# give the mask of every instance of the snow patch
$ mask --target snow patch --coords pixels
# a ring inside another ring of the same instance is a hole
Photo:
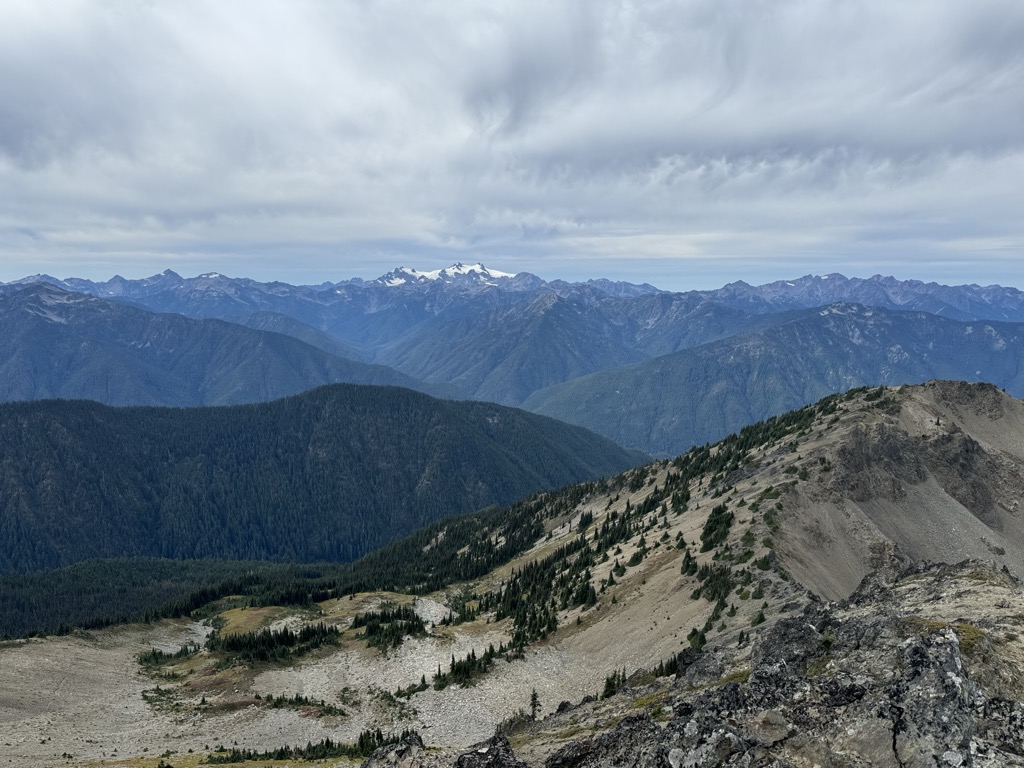
[[[400,267],[377,279],[380,283],[393,287],[413,283],[419,283],[437,281],[449,281],[459,278],[469,278],[492,285],[499,279],[509,279],[515,277],[513,274],[487,268],[481,263],[466,265],[459,262],[449,267],[430,271],[422,271],[406,267]]]

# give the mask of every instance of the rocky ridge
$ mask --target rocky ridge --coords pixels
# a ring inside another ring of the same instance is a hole
[[[671,713],[663,724],[647,714],[632,716],[594,739],[565,745],[545,761],[545,766],[561,768],[608,765],[609,749],[632,757],[614,764],[644,766],[778,765],[783,766],[939,766],[1024,764],[1024,709],[1020,702],[1019,664],[1022,647],[1018,635],[1022,597],[1019,581],[984,564],[967,561],[957,566],[917,565],[903,572],[892,584],[869,578],[849,600],[839,604],[809,600],[800,615],[778,621],[756,641],[747,659],[724,647],[706,651],[727,674],[709,684],[684,672],[665,690],[665,710]],[[963,604],[945,606],[935,598],[952,590]],[[718,666],[698,658],[703,668]]]
[[[1018,578],[1022,538],[1017,502],[1024,490],[1021,404],[990,385],[933,381],[923,386],[858,391],[825,408],[794,439],[763,447],[747,465],[697,484],[694,499],[724,499],[751,511],[751,532],[771,534],[770,568],[760,586],[768,621],[753,630],[733,622],[708,631],[707,645],[678,652],[676,674],[659,677],[651,669],[633,672],[610,697],[563,704],[542,720],[513,719],[501,739],[483,744],[508,765],[583,768],[606,766],[938,766],[1024,765],[1024,591]],[[781,490],[780,501],[763,516],[747,499],[764,498],[765,486]],[[461,756],[424,752],[422,765],[454,765]],[[739,542],[731,538],[733,552],[719,550],[710,563],[734,560]],[[840,548],[847,550],[843,564],[833,558]]]

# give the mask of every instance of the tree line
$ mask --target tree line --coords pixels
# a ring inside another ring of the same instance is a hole
[[[608,514],[599,528],[591,530],[592,522],[550,562],[534,564],[517,571],[497,593],[462,596],[479,610],[498,610],[515,620],[516,644],[526,644],[555,629],[554,612],[568,605],[584,605],[593,600],[591,568],[597,557],[661,517],[683,513],[688,509],[690,484],[698,479],[712,488],[725,489],[736,472],[744,472],[752,451],[762,445],[782,443],[806,432],[817,417],[835,416],[844,396],[831,396],[816,404],[751,426],[713,446],[699,446],[674,459],[632,469],[612,478],[574,484],[560,490],[536,493],[508,506],[491,506],[479,512],[436,521],[351,563],[296,565],[209,560],[188,562],[163,559],[134,559],[91,562],[47,572],[0,577],[0,636],[19,636],[128,621],[187,615],[222,596],[241,595],[251,606],[280,605],[308,606],[327,599],[373,590],[425,594],[480,577],[526,551],[545,535],[545,522],[570,512],[588,498],[641,491],[663,469],[667,479],[634,506],[628,499],[624,513]],[[715,514],[704,536],[705,542],[718,540],[731,521],[728,509]],[[779,495],[778,489],[767,489],[751,508]],[[689,551],[683,552],[685,573],[697,572]],[[618,578],[629,565],[616,561],[612,574]],[[649,550],[647,542],[639,549],[641,560]]]

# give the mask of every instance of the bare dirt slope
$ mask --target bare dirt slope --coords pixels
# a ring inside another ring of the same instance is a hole
[[[144,628],[123,628],[79,633],[66,637],[0,643],[0,754],[5,765],[50,764],[64,754],[104,756],[137,754],[150,744],[166,740],[164,735],[177,730],[172,719],[151,708],[142,694],[156,683],[140,674],[136,654],[151,647],[174,649],[200,633],[195,625],[168,622]]]
[[[895,545],[906,559],[952,562],[967,558],[989,559],[1017,570],[1024,561],[1024,516],[1020,505],[1024,497],[1024,404],[989,385],[954,382],[933,382],[920,386],[890,390],[868,407],[853,411],[820,438],[810,441],[800,456],[812,479],[794,489],[777,540],[777,554],[799,581],[828,598],[841,598],[851,593],[864,575],[880,564],[879,555]]]

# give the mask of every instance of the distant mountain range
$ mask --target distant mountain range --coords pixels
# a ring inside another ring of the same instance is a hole
[[[287,559],[291,561],[348,560],[440,518],[512,501],[534,492],[613,474],[647,459],[578,427],[493,404],[443,401],[401,388],[335,385],[269,403],[201,409],[113,408],[82,400],[0,404],[0,541],[0,573],[61,566],[97,557],[156,556],[179,558]]]
[[[53,328],[41,349],[60,351],[32,353],[27,345],[12,341],[0,396],[10,399],[61,395],[124,403],[205,404],[265,399],[333,381],[397,384],[446,396],[487,400],[558,416],[647,451],[674,452],[722,436],[744,424],[807,403],[826,393],[861,384],[918,382],[932,376],[991,381],[1019,395],[1021,362],[1014,329],[999,327],[1002,350],[952,341],[962,337],[960,324],[976,328],[983,340],[986,326],[1024,323],[1024,294],[1017,288],[943,285],[883,277],[810,276],[758,286],[737,282],[716,290],[670,293],[651,286],[601,280],[573,283],[487,269],[478,263],[429,271],[398,268],[374,280],[355,279],[310,286],[264,283],[210,273],[186,279],[170,271],[141,280],[112,279],[105,282],[35,276],[0,288],[10,300],[27,284],[43,283],[148,312],[173,313],[197,321],[221,320],[236,324],[225,335],[238,335],[237,325],[274,334],[274,342],[257,343],[255,335],[224,342],[227,358],[215,343],[176,345],[175,350],[194,348],[182,384],[172,375],[151,373],[149,358],[141,361],[142,371],[123,378],[120,369],[134,372],[153,342],[136,335],[117,346],[117,356],[92,354],[106,331],[91,332],[94,346],[57,342],[58,337],[76,338],[78,319]],[[302,362],[275,363],[287,345],[284,336],[303,342],[287,351]],[[49,370],[37,361],[27,366],[34,353],[53,362]],[[120,326],[144,325],[142,313]],[[840,312],[849,328],[835,327]],[[161,392],[155,381],[174,391]]]

